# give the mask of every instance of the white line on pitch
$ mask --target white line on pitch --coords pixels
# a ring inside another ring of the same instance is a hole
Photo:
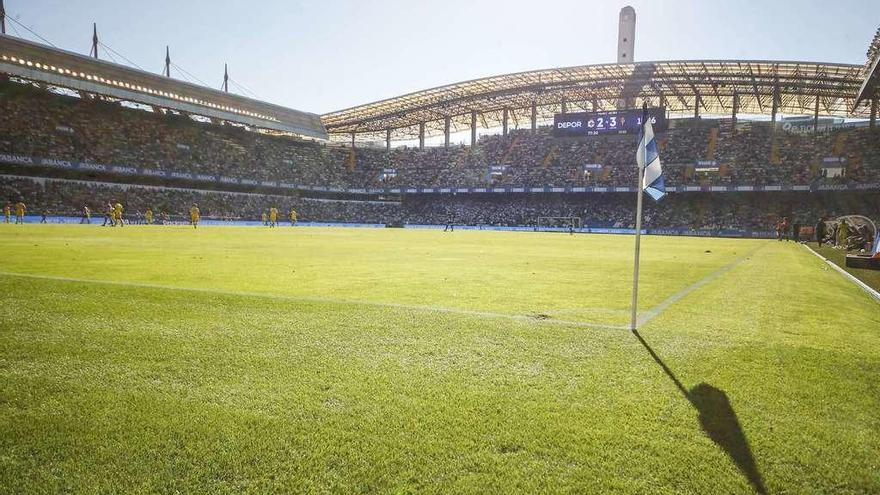
[[[673,304],[677,302],[695,290],[703,286],[725,274],[758,251],[764,245],[761,245],[751,250],[744,255],[708,274],[694,283],[678,291],[660,303],[639,315],[637,323],[637,327],[642,326],[660,314]]]
[[[102,280],[71,277],[32,274],[0,271],[0,276],[16,277],[64,282],[85,283],[153,289],[195,292],[209,294],[261,298],[302,302],[367,306],[427,312],[432,312],[507,319],[524,322],[603,329],[629,329],[625,326],[600,324],[568,320],[542,319],[526,315],[511,314],[454,308],[356,300],[287,295],[205,288],[182,287],[141,282]]]
[[[824,261],[835,270],[864,291],[870,296],[878,302],[880,302],[880,293],[863,282],[856,277],[816,251],[810,246],[804,243],[804,247],[813,254]]]

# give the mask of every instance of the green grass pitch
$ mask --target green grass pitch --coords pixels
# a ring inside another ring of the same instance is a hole
[[[856,277],[873,289],[880,291],[880,270],[852,268],[846,267],[846,252],[827,245],[819,247],[814,242],[809,245],[818,253]]]
[[[773,241],[643,237],[641,304],[643,324],[637,334],[627,331],[633,240],[630,236],[381,229],[123,227],[0,225],[0,493],[270,493],[535,493],[880,493],[880,305],[801,246]]]

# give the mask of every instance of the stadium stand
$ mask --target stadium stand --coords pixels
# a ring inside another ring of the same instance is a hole
[[[119,201],[126,205],[127,220],[134,222],[150,207],[157,216],[166,213],[173,219],[185,218],[190,204],[197,201],[206,219],[237,220],[258,220],[261,213],[274,206],[284,213],[295,207],[301,221],[358,223],[439,225],[451,220],[457,224],[480,226],[534,226],[538,217],[579,217],[584,225],[594,228],[632,228],[635,207],[631,194],[619,193],[584,195],[559,194],[511,195],[406,195],[402,201],[335,199],[220,191],[22,176],[0,175],[0,194],[12,201],[24,200],[33,214],[47,212],[52,215],[80,216],[83,205],[101,213],[107,203]],[[699,193],[675,195],[660,203],[648,203],[645,212],[646,228],[700,231],[737,231],[770,232],[778,219],[784,216],[804,225],[812,225],[820,216],[835,217],[856,211],[873,218],[880,217],[880,205],[874,192],[781,193],[775,192],[721,194]]]
[[[189,205],[198,203],[205,219],[226,220],[258,220],[261,213],[272,207],[278,208],[284,219],[291,208],[296,208],[300,220],[308,221],[353,222],[379,223],[391,219],[399,219],[399,202],[332,200],[265,194],[201,190],[197,189],[123,184],[65,179],[52,179],[22,176],[0,175],[0,193],[25,202],[34,216],[46,212],[51,215],[76,217],[80,216],[84,206],[88,206],[97,216],[104,211],[108,202],[120,202],[126,206],[126,220],[136,222],[149,207],[158,216],[167,213],[172,220],[187,218]]]
[[[866,65],[741,61],[656,62],[572,67],[497,76],[445,86],[318,116],[162,77],[3,35],[0,39],[0,139],[0,200],[28,202],[32,210],[77,216],[85,204],[98,213],[109,199],[122,201],[133,216],[147,208],[182,216],[190,203],[199,202],[206,219],[257,219],[267,207],[296,208],[302,221],[410,224],[533,225],[538,217],[579,217],[587,227],[631,227],[632,220],[635,136],[562,138],[540,125],[578,97],[580,109],[647,103],[654,97],[669,111],[694,111],[694,118],[672,118],[657,136],[668,188],[675,193],[661,203],[647,205],[645,223],[652,229],[769,231],[781,215],[811,225],[819,215],[859,214],[876,217],[880,187],[880,132],[876,127],[878,38],[870,45]],[[778,112],[800,115],[816,112],[807,133],[775,121]],[[355,146],[358,135],[385,134],[386,147]],[[612,95],[598,92],[619,84],[624,90],[652,87],[652,94]],[[471,129],[471,145],[449,145],[449,132]],[[420,146],[391,148],[391,136],[412,138],[416,128]],[[592,98],[571,81],[604,81]],[[477,136],[477,121],[503,127],[502,133]],[[531,109],[530,127],[508,130],[508,118],[521,119]],[[442,133],[447,137],[444,147],[424,147],[424,137]],[[736,112],[769,114],[772,121],[738,120]],[[830,124],[818,127],[820,104],[824,115],[839,117]],[[842,116],[869,117],[870,122],[843,122]],[[700,109],[715,113],[715,118],[700,118]],[[350,134],[350,146],[334,142]]]
[[[0,153],[105,164],[118,164],[162,170],[340,187],[437,187],[532,186],[630,186],[635,180],[632,137],[564,140],[552,137],[548,129],[514,131],[507,135],[485,136],[473,147],[406,149],[347,148],[251,132],[239,127],[201,122],[173,113],[158,113],[123,107],[118,104],[57,94],[8,81],[0,89]],[[802,185],[820,182],[841,183],[880,182],[880,140],[875,129],[847,128],[808,135],[773,131],[769,123],[741,122],[734,128],[728,120],[672,120],[670,130],[660,139],[661,153],[670,173],[668,183],[682,185]],[[849,164],[846,175],[832,178],[822,178],[820,165],[825,158],[842,158]],[[712,173],[695,173],[695,164],[711,155],[719,170]],[[504,166],[504,172],[491,178],[486,174],[489,166]],[[383,171],[390,168],[396,171],[394,179],[382,179]],[[602,168],[585,174],[583,166],[589,162]]]

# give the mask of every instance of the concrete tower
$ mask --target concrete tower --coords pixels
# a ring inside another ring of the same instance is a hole
[[[619,16],[619,30],[618,39],[617,62],[621,64],[626,64],[634,62],[634,44],[636,16],[634,8],[629,5],[621,9]]]

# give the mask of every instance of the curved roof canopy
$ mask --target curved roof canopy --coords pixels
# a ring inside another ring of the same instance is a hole
[[[863,100],[877,98],[880,94],[880,29],[878,29],[867,52],[867,61],[864,67],[864,71],[865,75],[864,82],[859,92],[857,104]]]
[[[178,80],[5,35],[0,35],[0,72],[36,82],[140,103],[249,125],[256,127],[316,138],[326,139],[327,135],[318,115],[299,111]]]
[[[866,77],[862,65],[785,61],[706,60],[642,62],[633,64],[600,64],[530,71],[477,79],[434,88],[326,114],[321,117],[330,134],[364,133],[368,136],[384,138],[386,130],[391,129],[393,140],[417,137],[419,124],[425,123],[425,136],[444,134],[445,119],[449,116],[452,133],[470,128],[471,111],[477,111],[478,126],[490,128],[502,125],[503,109],[509,110],[510,125],[529,125],[534,102],[537,121],[548,121],[566,105],[567,111],[613,110],[622,107],[640,107],[643,101],[655,106],[664,105],[672,112],[693,112],[698,101],[701,113],[731,114],[735,99],[739,113],[771,114],[776,94],[779,113],[812,115],[818,100],[819,114],[846,117],[867,117],[870,111],[865,105],[856,106],[856,99]]]

